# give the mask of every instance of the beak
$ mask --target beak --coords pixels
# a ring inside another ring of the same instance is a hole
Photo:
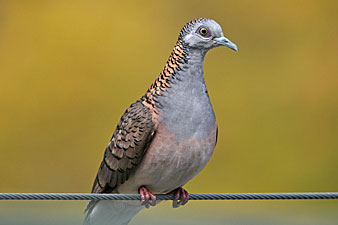
[[[231,41],[224,37],[217,37],[213,39],[216,43],[216,44],[225,46],[230,48],[231,49],[236,50],[234,51],[238,52],[238,46],[237,48],[236,44],[232,43]]]

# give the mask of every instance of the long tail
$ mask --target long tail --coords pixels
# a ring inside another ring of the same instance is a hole
[[[93,200],[88,203],[86,210],[87,214],[84,221],[83,225],[128,225],[132,219],[138,212],[144,208],[140,201],[120,200]]]

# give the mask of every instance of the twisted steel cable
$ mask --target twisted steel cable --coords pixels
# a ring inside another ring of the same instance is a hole
[[[338,199],[338,192],[306,192],[304,193],[216,193],[194,194],[190,194],[190,200],[276,200],[299,199]],[[140,200],[140,194],[98,194],[76,193],[0,193],[0,200]],[[173,200],[174,194],[156,194],[158,200]]]

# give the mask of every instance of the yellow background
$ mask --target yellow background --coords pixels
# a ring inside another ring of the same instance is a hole
[[[190,192],[278,192],[301,191],[338,191],[338,18],[336,1],[293,0],[277,1],[258,0],[254,1],[122,1],[64,0],[32,1],[0,1],[0,192],[89,192],[107,144],[121,115],[127,107],[144,93],[162,69],[176,41],[179,31],[186,22],[197,17],[209,17],[214,19],[223,27],[224,35],[239,46],[239,54],[225,48],[214,49],[206,56],[205,67],[206,82],[219,125],[219,140],[212,159],[205,170],[186,186]]]

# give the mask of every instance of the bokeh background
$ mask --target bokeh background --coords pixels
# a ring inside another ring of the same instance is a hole
[[[0,0],[0,192],[89,192],[107,144],[123,111],[144,93],[162,69],[177,39],[178,34],[183,25],[191,19],[202,17],[213,18],[223,27],[224,35],[239,46],[239,54],[223,47],[208,52],[205,63],[205,73],[207,85],[219,125],[219,139],[214,155],[205,170],[185,187],[191,192],[282,192],[305,191],[338,191],[338,4],[335,0],[233,1],[162,1],[48,0],[12,1]],[[291,211],[280,216],[284,219],[291,215],[296,204],[302,215],[295,225],[307,220],[311,210],[301,210],[310,207],[321,218],[331,210],[338,209],[338,201],[290,203],[191,203],[195,210],[215,208],[214,213],[238,209],[236,216],[243,210],[247,213],[260,209],[259,217],[276,206],[275,213],[285,210]],[[22,210],[24,212],[33,207],[21,208],[23,203],[0,202],[2,216]],[[169,205],[161,204],[154,212],[170,209]],[[151,215],[151,210],[143,214],[145,220],[147,215]],[[74,207],[76,212],[84,202]]]

